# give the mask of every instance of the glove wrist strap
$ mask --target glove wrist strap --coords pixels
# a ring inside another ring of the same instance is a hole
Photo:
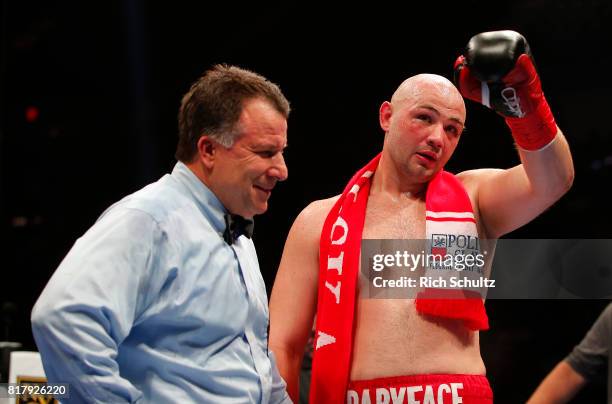
[[[548,104],[543,94],[542,94],[535,110],[521,118],[506,117],[505,120],[511,130],[513,138],[519,147],[525,150],[532,151],[539,150],[546,146],[555,138],[557,131],[555,120]]]

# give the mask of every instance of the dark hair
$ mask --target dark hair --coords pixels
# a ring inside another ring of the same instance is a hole
[[[178,116],[178,133],[179,139],[175,157],[179,160],[185,162],[192,161],[197,151],[197,142],[202,135],[206,134],[224,146],[230,148],[239,133],[237,126],[245,99],[262,98],[270,102],[273,107],[287,119],[290,111],[289,103],[282,93],[279,87],[259,74],[234,66],[219,64],[206,71],[191,87],[189,91],[183,96]]]

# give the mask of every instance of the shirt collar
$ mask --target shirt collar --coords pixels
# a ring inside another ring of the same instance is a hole
[[[215,230],[220,233],[224,232],[226,225],[225,226],[224,214],[228,212],[221,202],[213,192],[183,163],[179,161],[174,167],[171,176],[181,184],[185,186],[193,196],[198,207],[205,216],[209,218]]]

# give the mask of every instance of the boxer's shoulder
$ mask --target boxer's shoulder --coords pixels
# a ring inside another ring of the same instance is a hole
[[[477,169],[464,171],[456,174],[456,178],[459,180],[466,190],[473,204],[476,205],[478,193],[483,185],[492,178],[504,172],[502,169],[482,168],[484,169]],[[473,207],[477,210],[477,205]]]
[[[304,208],[296,220],[300,219],[304,221],[308,222],[312,224],[320,222],[321,226],[332,208],[337,201],[341,195],[337,195],[330,198],[312,201],[309,205]]]
[[[291,238],[296,238],[300,245],[310,245],[317,246],[317,248],[324,222],[328,214],[340,196],[338,195],[333,197],[325,199],[313,201],[302,210],[294,221],[290,234]]]
[[[504,171],[505,170],[494,168],[483,168],[479,169],[467,170],[456,174],[456,177],[466,188],[475,186],[488,179]]]

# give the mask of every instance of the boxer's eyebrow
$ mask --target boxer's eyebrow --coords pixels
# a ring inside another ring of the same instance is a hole
[[[433,112],[439,116],[441,115],[439,111],[434,107],[426,104],[427,105],[422,105],[419,107],[426,109],[427,109]],[[459,118],[450,116],[452,117],[447,118],[457,123],[462,127],[466,126],[465,125]]]

